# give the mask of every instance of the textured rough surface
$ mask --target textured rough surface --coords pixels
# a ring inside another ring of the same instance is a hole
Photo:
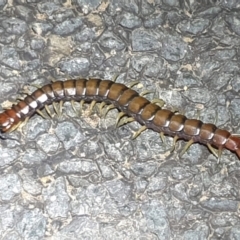
[[[240,163],[236,156],[228,151],[224,151],[220,162],[203,146],[195,144],[180,158],[179,153],[185,144],[181,140],[177,143],[175,151],[171,152],[172,138],[166,138],[166,143],[162,143],[158,135],[150,130],[143,133],[135,140],[131,140],[131,134],[139,128],[139,124],[134,122],[116,129],[114,125],[117,114],[116,110],[111,111],[104,120],[95,110],[90,115],[86,104],[81,116],[72,109],[70,103],[65,103],[62,117],[55,116],[51,119],[44,119],[37,115],[33,116],[26,125],[11,134],[17,141],[9,140],[0,140],[0,239],[163,239],[240,239],[240,216],[239,212],[240,194]],[[146,89],[154,92],[146,96],[150,99],[161,97],[166,103],[166,107],[183,112],[189,117],[199,116],[204,122],[212,122],[235,133],[240,133],[240,67],[239,60],[240,30],[239,1],[193,1],[157,0],[153,1],[123,0],[102,1],[98,0],[57,1],[0,1],[0,100],[2,108],[10,106],[17,98],[22,96],[22,91],[33,91],[36,86],[48,83],[52,80],[82,77],[92,77],[108,79],[118,76],[118,81],[127,84],[135,79],[140,82],[135,88],[140,92]],[[76,110],[80,107],[76,102]]]

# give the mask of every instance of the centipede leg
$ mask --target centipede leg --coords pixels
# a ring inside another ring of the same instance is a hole
[[[27,95],[28,97],[28,94],[24,93],[26,94],[22,93],[20,93],[26,96],[22,97],[17,97],[16,100],[19,101],[23,101],[24,100]]]
[[[63,101],[61,100],[59,103],[59,109],[56,102],[51,103],[53,104],[53,106],[54,110],[58,116],[61,116],[62,114],[63,105]]]
[[[103,109],[106,104],[105,102],[101,102],[101,104],[99,106],[98,110],[101,116],[103,116]]]
[[[19,123],[12,127],[8,132],[10,133],[17,129],[23,122],[19,122]]]
[[[55,111],[58,116],[60,116],[60,114],[59,110],[57,106],[57,104],[58,103],[54,102],[52,104]]]
[[[72,109],[73,109],[76,114],[77,112],[77,111],[75,107],[75,102],[72,98],[71,103]]]
[[[59,111],[60,115],[62,115],[63,107],[64,102],[61,100],[59,106]]]
[[[44,107],[49,116],[52,118],[53,116],[48,106],[49,105],[45,105]]]
[[[127,123],[129,123],[134,121],[136,120],[132,117],[128,117],[121,119],[118,124],[117,127],[119,127]]]
[[[144,131],[148,128],[144,125],[144,126],[141,127],[138,131],[133,134],[132,139],[134,139],[138,136]]]
[[[28,96],[29,95],[31,95],[31,91],[29,90],[29,86],[32,87],[37,88],[35,89],[40,88],[41,88],[41,86],[36,84],[30,84],[23,86],[23,87],[19,92],[20,94]]]
[[[142,92],[138,95],[142,96],[152,93],[153,93],[155,92],[148,90],[146,90]]]
[[[176,135],[173,139],[173,145],[170,149],[170,152],[173,152],[175,148],[177,140],[180,138]]]
[[[193,138],[192,140],[191,138],[186,144],[180,153],[179,155],[181,158],[184,154],[194,142]]]
[[[132,82],[128,84],[127,83],[127,87],[131,88],[136,85],[139,84],[139,81],[134,81]]]
[[[200,111],[201,110],[197,109],[196,119],[199,120],[200,118]]]
[[[160,137],[163,143],[165,144],[166,143],[166,139],[165,136],[163,132],[161,132],[160,135]]]
[[[218,154],[212,146],[208,143],[207,142],[207,146],[210,151],[218,158],[219,157]]]
[[[89,114],[91,114],[95,105],[96,105],[97,101],[93,100],[90,105],[89,112]]]
[[[151,100],[151,103],[155,104],[161,107],[161,108],[165,105],[165,101],[161,99],[160,99],[155,98]],[[142,92],[138,95],[142,96],[152,93],[154,93],[154,91],[146,90]]]
[[[119,74],[115,74],[112,78],[111,80],[114,82],[116,82],[116,81],[119,76]]]
[[[218,150],[218,154],[217,152],[218,156],[218,162],[219,164],[222,154],[223,147],[219,147]]]
[[[20,122],[11,128],[8,132],[10,133],[18,128],[19,128],[20,132],[22,130],[20,130],[25,124],[26,126],[27,121],[28,123],[29,117],[28,117],[24,119],[26,120],[22,121],[24,122]]]
[[[216,109],[216,115],[214,120],[214,124],[217,125],[218,115],[218,111]]]
[[[111,110],[115,108],[116,107],[112,104],[108,105],[103,115],[104,119],[106,117],[107,113]]]
[[[38,109],[36,109],[36,112],[45,119],[49,119],[48,118],[43,112]]]
[[[117,116],[115,126],[118,127],[120,126],[119,121],[120,123],[120,120],[122,117],[128,115],[126,113],[122,112],[120,112]]]
[[[42,87],[40,86],[42,85],[36,84],[31,84],[28,86],[31,86],[37,89]]]
[[[29,92],[19,91],[19,94],[23,95],[24,97],[17,97],[16,100],[20,100],[21,101],[27,96],[29,95]]]
[[[86,101],[82,100],[80,102],[80,115],[82,112],[83,106],[85,102]]]
[[[157,105],[162,108],[165,104],[165,101],[161,99],[154,99],[150,102]]]
[[[233,133],[230,135],[240,138],[240,134],[235,133],[237,134]]]

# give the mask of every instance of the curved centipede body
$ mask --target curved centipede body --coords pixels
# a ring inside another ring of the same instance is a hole
[[[121,116],[126,115],[139,122],[143,127],[137,134],[146,129],[151,129],[157,132],[172,136],[176,139],[183,139],[188,141],[184,151],[194,142],[198,142],[207,145],[212,152],[219,157],[223,148],[234,151],[240,159],[240,139],[229,132],[225,130],[217,128],[214,124],[206,123],[196,119],[189,119],[183,115],[164,109],[148,100],[132,89],[122,84],[108,80],[94,79],[79,79],[77,80],[58,81],[39,88],[23,100],[14,105],[0,114],[0,133],[9,132],[17,128],[19,124],[44,107],[55,102],[71,101],[102,102],[109,104],[117,108],[123,113]],[[220,151],[216,154],[212,146]]]

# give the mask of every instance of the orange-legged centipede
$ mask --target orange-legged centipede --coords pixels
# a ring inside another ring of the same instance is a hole
[[[217,128],[214,124],[206,123],[196,119],[189,119],[185,116],[160,107],[156,104],[151,102],[132,89],[123,84],[108,80],[94,79],[79,79],[77,80],[57,81],[39,88],[31,94],[27,96],[22,100],[0,114],[0,128],[1,134],[11,131],[17,128],[22,122],[30,117],[37,112],[41,114],[40,110],[46,106],[58,102],[71,101],[92,102],[92,106],[97,102],[102,102],[108,104],[113,107],[115,107],[121,111],[119,115],[118,120],[126,114],[132,119],[138,121],[142,126],[137,133],[137,135],[146,129],[151,129],[162,134],[172,136],[176,139],[183,139],[188,141],[183,151],[184,152],[192,143],[197,142],[207,145],[212,152],[219,157],[223,148],[233,151],[240,157],[240,138],[225,130]],[[215,152],[213,147],[219,149],[218,153]]]

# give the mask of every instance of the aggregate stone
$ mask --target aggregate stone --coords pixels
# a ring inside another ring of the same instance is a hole
[[[68,19],[61,23],[57,24],[54,28],[54,33],[58,35],[67,35],[74,32],[82,26],[82,19],[79,17],[75,17],[77,18],[72,18]]]
[[[130,137],[142,126],[135,121],[119,127],[115,126],[118,110],[114,109],[104,116],[104,110],[100,111],[98,103],[90,115],[88,103],[84,104],[81,113],[78,101],[74,102],[75,112],[70,101],[64,103],[62,115],[58,116],[50,103],[51,114],[47,114],[45,109],[40,109],[46,118],[36,114],[14,132],[0,134],[0,239],[6,239],[178,239],[239,239],[239,204],[240,164],[235,153],[225,150],[218,160],[204,144],[195,143],[180,157],[180,153],[186,142],[180,139],[176,143],[168,135],[162,143],[159,134],[149,129],[143,132],[134,140]],[[240,89],[239,78],[239,4],[237,0],[225,1],[193,1],[159,0],[152,1],[122,0],[103,1],[99,0],[49,1],[32,0],[22,1],[10,1],[0,0],[0,89],[1,111],[18,102],[17,98],[23,98],[39,87],[57,80],[84,78],[117,79],[116,82],[128,85],[133,81],[139,81],[132,88],[140,93],[152,92],[144,95],[147,99],[160,98],[166,103],[163,107],[191,118],[198,118],[204,122],[209,122],[235,133],[240,132],[239,93]]]
[[[18,175],[14,174],[8,174],[0,177],[0,197],[1,201],[7,201],[11,200],[20,193],[20,191],[21,183],[19,178]]]
[[[20,35],[26,32],[28,28],[28,27],[25,21],[22,20],[17,18],[11,18],[3,20],[1,24],[4,29],[5,29],[7,33],[13,34]]]

